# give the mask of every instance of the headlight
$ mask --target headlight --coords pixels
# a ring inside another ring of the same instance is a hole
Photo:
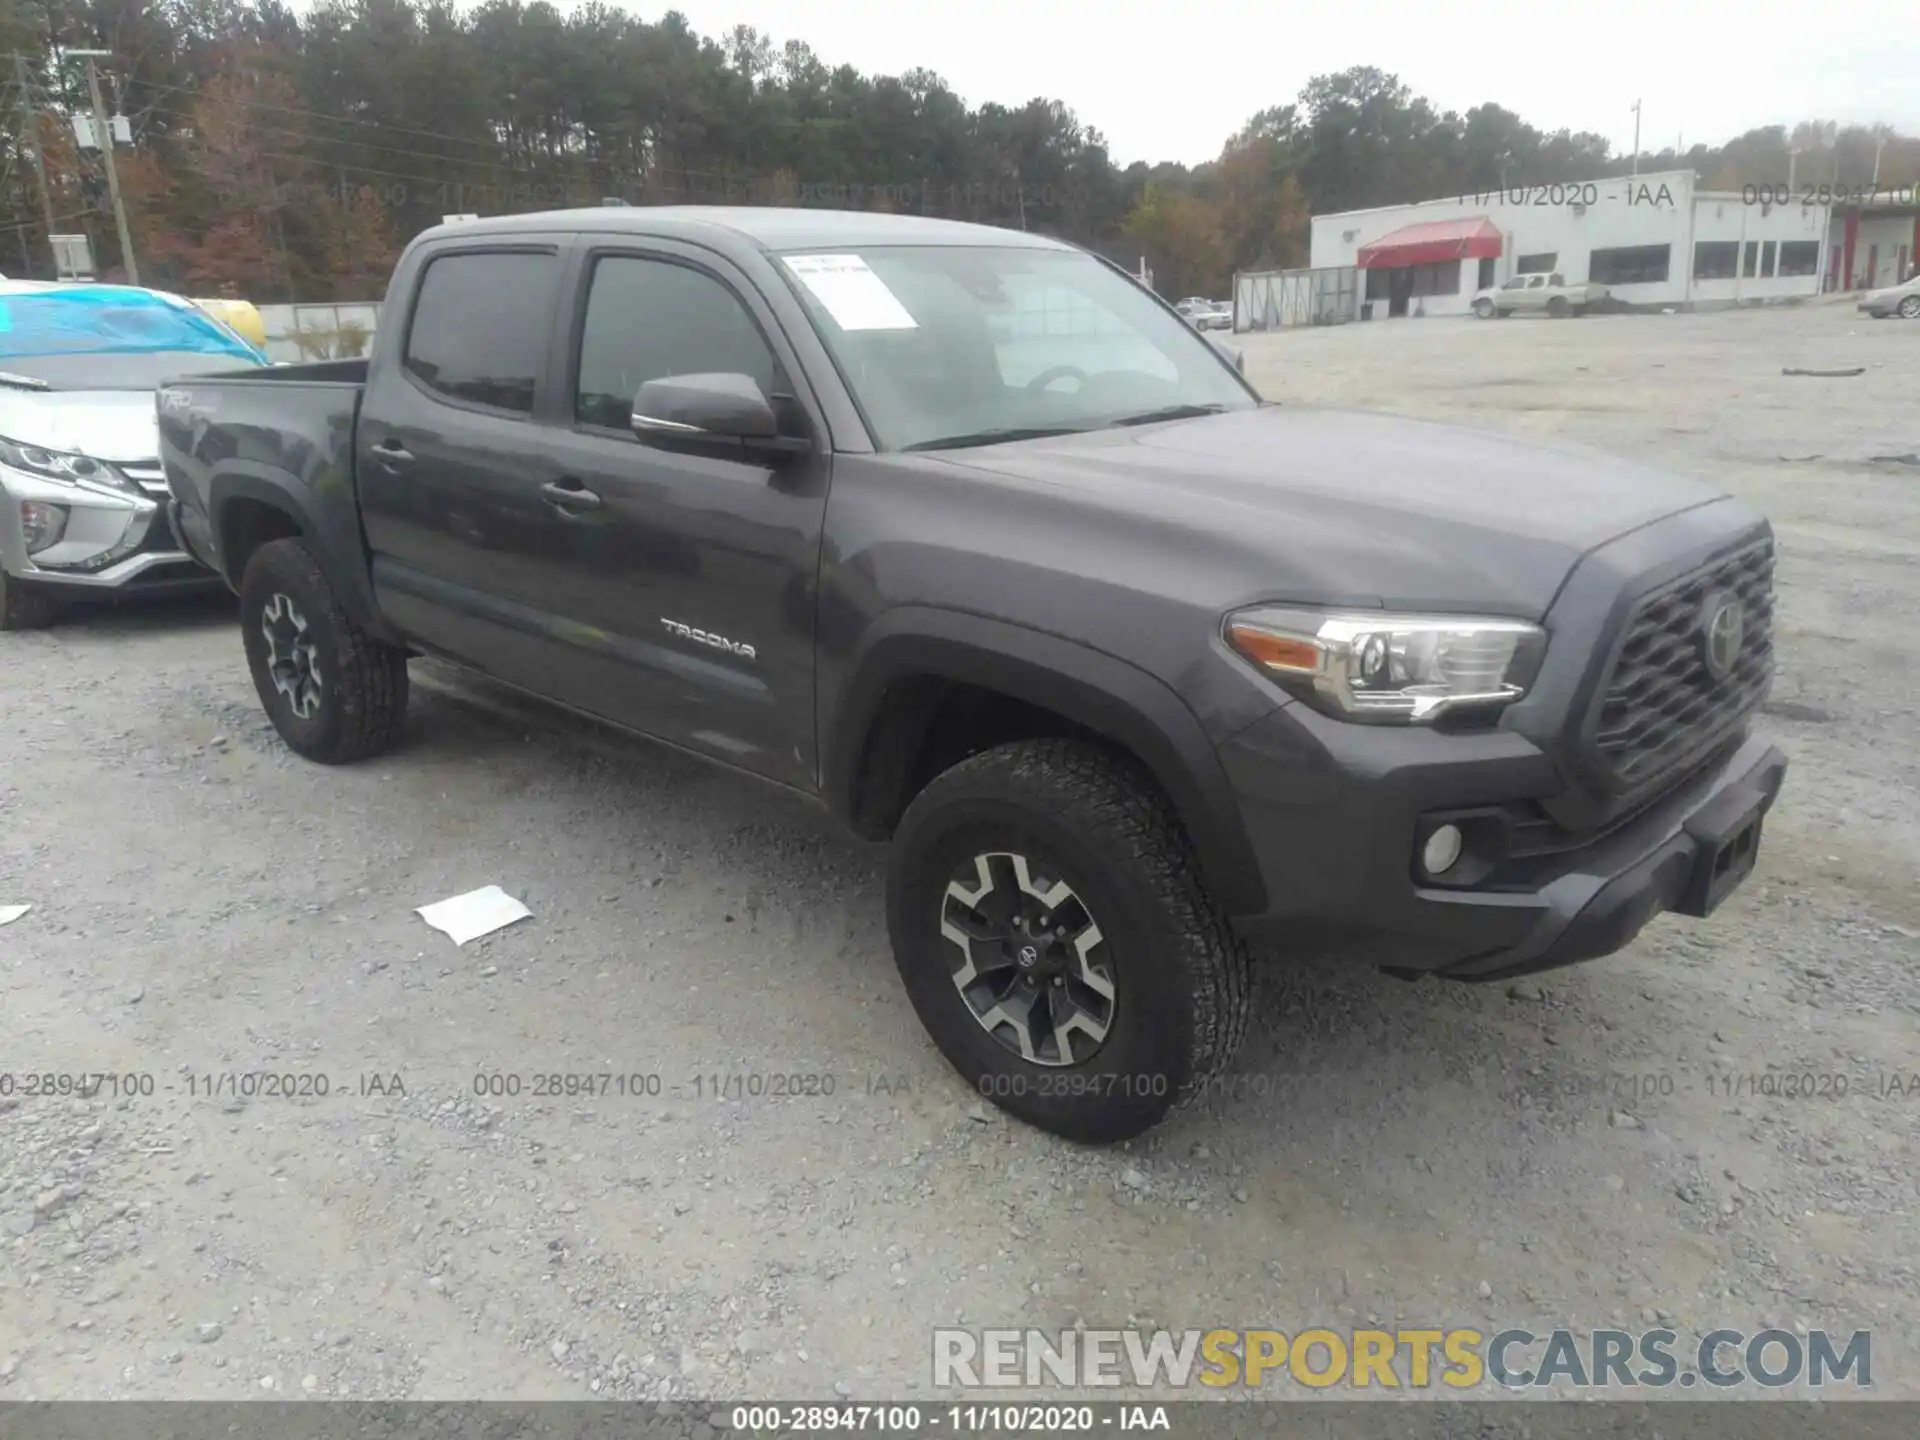
[[[1263,607],[1228,615],[1223,633],[1230,646],[1303,700],[1338,718],[1377,723],[1421,724],[1462,709],[1495,710],[1523,696],[1535,677],[1545,649],[1545,632],[1536,625],[1507,619],[1322,612]]]
[[[46,448],[0,438],[0,463],[40,478],[63,484],[106,488],[124,493],[141,494],[138,486],[121,474],[111,465],[88,456],[50,450]]]
[[[69,514],[67,507],[40,501],[24,500],[20,503],[20,522],[26,548],[29,554],[37,554],[59,543],[66,531]]]

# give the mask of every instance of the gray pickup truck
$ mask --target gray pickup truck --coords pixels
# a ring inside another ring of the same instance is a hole
[[[891,941],[907,993],[939,1048],[983,1096],[1037,1125],[1084,1141],[1129,1138],[1214,1084],[1248,1025],[1251,952],[1336,952],[1399,974],[1491,980],[1608,954],[1662,910],[1705,917],[1748,873],[1787,762],[1751,729],[1773,672],[1771,528],[1742,502],[1662,472],[1439,425],[1264,403],[1218,348],[1114,266],[1058,240],[924,218],[786,209],[613,208],[469,221],[424,232],[400,259],[371,359],[184,381],[157,396],[179,533],[240,595],[245,654],[263,704],[292,750],[328,764],[375,755],[401,738],[411,655],[430,655],[816,799],[862,838],[891,840],[887,901]]]

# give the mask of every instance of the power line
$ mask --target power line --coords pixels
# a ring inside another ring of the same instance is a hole
[[[297,107],[284,106],[249,98],[243,102],[255,108],[316,119],[329,123],[362,126],[444,140],[452,143],[479,146],[497,145],[497,140],[458,136],[444,132],[397,125],[390,122],[367,120],[352,116],[334,115]],[[206,88],[159,84],[142,87],[152,91],[183,94],[206,99]]]
[[[368,127],[473,146],[498,146],[499,140],[454,135],[448,132],[413,127],[343,115],[335,115],[299,107],[286,106],[249,98],[243,102],[255,108],[310,118],[330,123]],[[842,126],[855,123],[849,116],[792,117],[777,120],[773,117],[760,116],[755,123],[793,128]],[[154,83],[141,86],[147,91],[173,93],[207,99],[207,88]],[[620,122],[616,129],[631,129],[630,122]]]
[[[397,155],[424,159],[440,163],[506,169],[529,174],[545,173],[532,169],[514,165],[505,160],[483,156],[446,155],[329,136],[316,135],[310,132],[249,122],[244,128],[250,132],[259,131],[292,138],[332,145],[356,146],[384,155]],[[197,122],[197,116],[166,106],[147,106],[148,111],[191,122]]]

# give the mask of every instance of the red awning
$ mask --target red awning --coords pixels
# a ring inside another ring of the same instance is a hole
[[[1360,248],[1357,254],[1357,268],[1395,267],[1434,263],[1469,258],[1493,258],[1502,253],[1502,238],[1498,229],[1485,216],[1472,218],[1422,223],[1398,229]]]

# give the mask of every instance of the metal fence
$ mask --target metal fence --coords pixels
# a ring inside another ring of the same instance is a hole
[[[358,303],[258,305],[267,338],[267,354],[271,360],[292,362],[357,357],[370,353],[371,338],[377,328],[380,309],[379,302]]]
[[[1306,326],[1338,324],[1358,319],[1360,289],[1357,268],[1348,266],[1235,274],[1234,285],[1234,331],[1240,333]]]

